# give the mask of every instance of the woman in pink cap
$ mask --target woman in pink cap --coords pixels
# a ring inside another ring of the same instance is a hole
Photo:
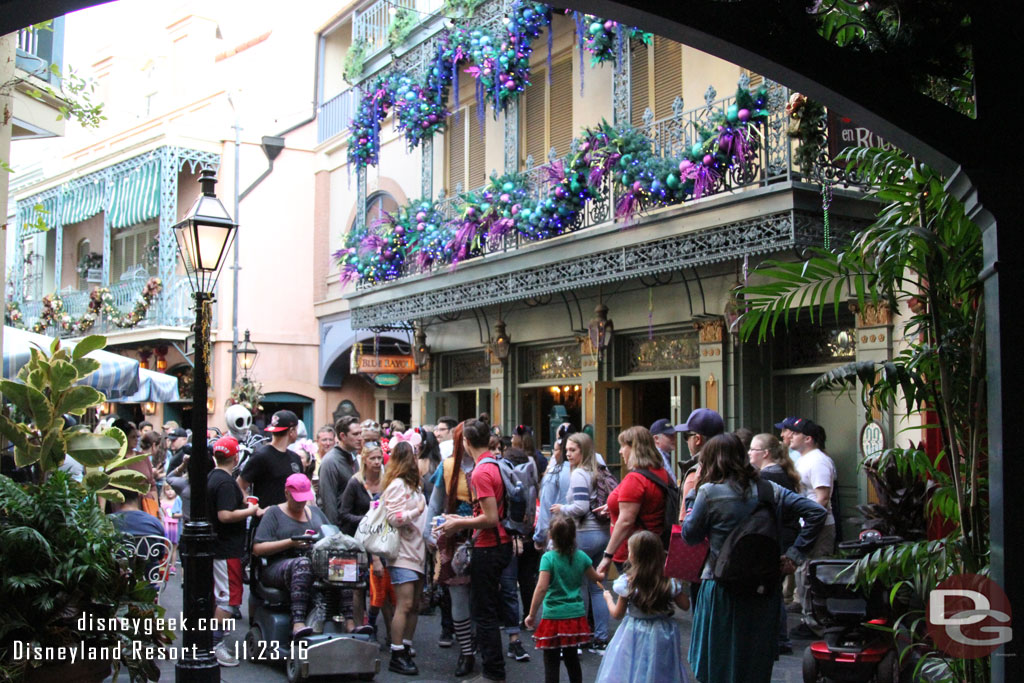
[[[262,572],[260,581],[268,586],[286,590],[290,592],[294,639],[309,635],[313,631],[304,623],[311,606],[312,577],[309,558],[296,552],[313,540],[308,531],[319,532],[323,524],[327,524],[328,520],[318,508],[310,503],[314,497],[309,479],[305,474],[295,473],[288,477],[285,484],[286,502],[268,508],[263,516],[254,540],[253,554],[257,556],[267,556],[269,564]],[[305,535],[310,541],[296,541],[291,538]]]

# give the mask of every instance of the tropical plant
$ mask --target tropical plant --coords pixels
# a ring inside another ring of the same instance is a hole
[[[929,482],[928,511],[953,528],[942,541],[915,541],[880,550],[859,562],[858,579],[866,584],[876,581],[913,590],[914,597],[905,604],[923,606],[935,585],[956,573],[986,574],[988,563],[987,481],[983,476],[987,449],[986,434],[984,316],[981,230],[966,216],[963,204],[946,192],[941,175],[897,150],[860,148],[845,152],[845,162],[871,181],[874,197],[883,203],[875,223],[855,236],[848,248],[831,252],[817,249],[803,262],[767,261],[757,271],[765,280],[741,289],[745,312],[741,320],[741,335],[763,340],[782,323],[805,314],[818,321],[829,307],[837,313],[850,296],[862,312],[877,306],[903,316],[893,337],[902,339],[902,350],[891,361],[848,363],[818,378],[811,387],[816,391],[859,388],[865,410],[902,411],[923,430],[936,431],[942,446],[935,455],[918,448],[891,448],[883,451],[873,465],[883,472],[892,463],[902,477]],[[920,654],[917,671],[944,668],[950,680],[987,681],[988,660],[957,660],[935,650],[923,630],[923,615],[912,611],[899,623],[911,630],[914,640],[910,646]]]
[[[862,529],[874,529],[885,535],[898,536],[906,540],[926,539],[928,522],[926,515],[927,496],[929,491],[928,483],[909,472],[902,472],[894,460],[874,455],[864,460],[862,466],[879,502],[857,505]]]
[[[48,354],[38,347],[32,348],[29,361],[19,370],[17,381],[7,380],[0,381],[0,390],[16,411],[26,419],[21,423],[0,413],[0,434],[14,445],[15,464],[19,467],[36,466],[42,481],[58,469],[68,454],[87,469],[86,486],[92,492],[97,492],[105,498],[123,501],[119,487],[145,493],[149,486],[141,473],[123,468],[147,456],[125,457],[127,437],[118,429],[112,428],[101,434],[92,434],[85,425],[68,426],[65,416],[81,416],[89,408],[105,401],[104,395],[96,389],[77,383],[99,368],[99,361],[86,357],[89,352],[105,347],[106,338],[94,334],[80,341],[71,352],[62,347],[59,340],[54,340]]]

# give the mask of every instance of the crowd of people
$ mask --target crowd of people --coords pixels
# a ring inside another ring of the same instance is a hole
[[[412,429],[397,421],[383,425],[346,416],[305,439],[305,428],[292,411],[277,411],[264,429],[266,441],[234,433],[210,441],[214,465],[208,480],[209,512],[216,535],[214,577],[217,618],[240,615],[247,558],[266,558],[258,580],[289,594],[294,638],[309,635],[312,579],[309,561],[295,538],[331,525],[354,537],[366,515],[379,506],[398,538],[397,552],[391,557],[372,556],[368,590],[347,591],[340,606],[349,632],[383,635],[391,672],[416,675],[417,621],[424,607],[440,607],[440,648],[457,647],[451,674],[459,679],[479,673],[484,680],[506,680],[506,660],[529,661],[531,649],[542,652],[546,681],[557,681],[563,665],[571,682],[583,680],[579,654],[584,650],[603,655],[597,681],[688,680],[688,668],[703,683],[768,681],[778,655],[792,653],[787,613],[803,612],[800,637],[815,634],[802,571],[809,559],[830,555],[837,537],[832,505],[836,479],[834,462],[825,454],[825,430],[807,419],[788,417],[776,425],[780,434],[727,433],[720,414],[699,408],[680,426],[666,420],[625,428],[616,440],[623,470],[612,472],[594,445],[592,428],[562,424],[546,458],[531,427],[522,424],[504,436],[485,419],[440,418],[436,424]],[[128,534],[162,533],[175,544],[188,514],[189,433],[169,422],[161,434],[149,425],[117,421],[133,451],[150,455],[131,465],[151,483],[148,493],[128,497],[112,514]],[[732,540],[763,504],[779,515],[778,575],[770,590],[746,591],[720,571],[739,541]],[[686,582],[672,575],[673,555],[704,544],[708,551],[698,576]],[[214,634],[215,654],[223,667],[238,664],[219,632]],[[684,645],[674,612],[692,610],[691,639]],[[687,449],[672,468],[678,433]]]

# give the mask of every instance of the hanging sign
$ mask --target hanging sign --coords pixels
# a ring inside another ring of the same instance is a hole
[[[382,355],[362,354],[358,360],[358,372],[369,374],[389,373],[403,375],[416,373],[416,365],[412,355]]]
[[[383,387],[392,387],[397,385],[402,381],[403,377],[395,374],[378,374],[373,376],[374,383]]]

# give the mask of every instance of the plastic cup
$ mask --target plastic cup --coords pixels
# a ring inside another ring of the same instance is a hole
[[[245,500],[246,504],[253,504],[258,505],[259,502],[259,498],[255,496],[247,496]]]

